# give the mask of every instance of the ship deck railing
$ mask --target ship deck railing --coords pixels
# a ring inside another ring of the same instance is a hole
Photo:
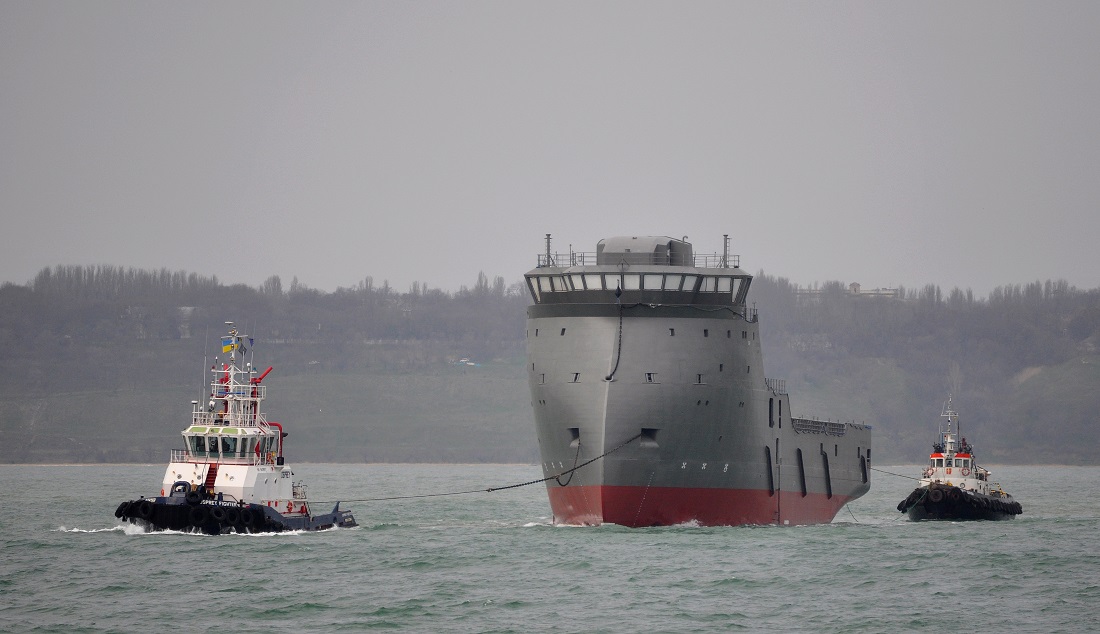
[[[211,384],[213,389],[212,393],[214,398],[221,399],[228,397],[232,397],[243,400],[254,399],[265,399],[267,386],[260,384],[254,384],[234,383],[231,385],[215,382]]]
[[[170,461],[174,463],[212,463],[240,465],[257,465],[276,464],[276,459],[274,455],[262,454],[258,455],[251,451],[248,455],[232,454],[224,454],[217,452],[193,452],[181,449],[173,449],[170,454]]]
[[[833,436],[842,436],[846,434],[847,426],[845,423],[841,423],[828,421],[821,421],[812,419],[792,418],[791,420],[793,428],[799,433],[806,433],[823,434]]]
[[[262,413],[253,413],[245,411],[213,412],[201,410],[193,412],[191,426],[220,427],[254,427],[267,425],[266,416]]]
[[[695,254],[691,256],[677,255],[662,257],[653,253],[639,252],[640,253],[605,254],[605,259],[614,258],[613,264],[682,266],[698,268],[738,268],[740,255],[702,254]],[[555,267],[560,268],[587,266],[594,266],[598,265],[597,252],[571,252],[563,254],[539,254],[537,260],[537,268]]]

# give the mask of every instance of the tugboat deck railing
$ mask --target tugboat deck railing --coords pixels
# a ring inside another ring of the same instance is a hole
[[[214,427],[255,427],[267,424],[266,417],[263,413],[255,414],[247,412],[218,412],[194,411],[191,425]]]
[[[229,465],[255,465],[276,464],[275,457],[263,454],[257,455],[253,452],[245,456],[233,455],[229,456],[213,452],[191,452],[180,449],[173,449],[170,455],[170,461],[174,463],[215,463]]]

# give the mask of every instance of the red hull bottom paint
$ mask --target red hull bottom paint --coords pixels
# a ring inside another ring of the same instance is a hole
[[[663,526],[694,522],[706,526],[786,524],[814,524],[831,522],[840,509],[851,498],[835,495],[830,499],[824,494],[810,494],[804,497],[798,492],[777,492],[773,494],[760,490],[700,488],[672,488],[633,486],[582,486],[560,487],[554,482],[547,488],[555,523],[590,525],[609,523],[630,527]]]

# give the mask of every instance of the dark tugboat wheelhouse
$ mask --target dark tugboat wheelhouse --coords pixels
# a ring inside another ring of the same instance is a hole
[[[524,275],[534,303],[527,310],[527,367],[538,440],[554,521],[573,524],[613,523],[632,527],[692,523],[705,525],[829,523],[843,505],[869,491],[871,430],[869,425],[794,418],[784,381],[765,378],[757,312],[745,303],[752,277],[740,268],[737,256],[730,256],[728,236],[721,255],[696,255],[688,241],[664,237],[617,237],[600,240],[594,253],[552,254],[547,234],[545,252],[538,257],[538,267]],[[559,478],[551,477],[599,456],[603,458]]]

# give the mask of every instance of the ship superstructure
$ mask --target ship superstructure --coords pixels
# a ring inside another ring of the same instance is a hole
[[[721,254],[697,255],[687,240],[650,236],[624,236],[600,240],[594,253],[552,254],[548,234],[545,251],[525,277],[533,300],[527,319],[527,370],[544,473],[548,478],[601,455],[602,459],[546,484],[555,522],[578,524],[665,525],[693,522],[708,525],[829,523],[844,504],[869,490],[870,426],[794,417],[784,381],[765,378],[757,312],[745,302],[753,277],[739,267],[739,257],[730,255],[728,235]]]

